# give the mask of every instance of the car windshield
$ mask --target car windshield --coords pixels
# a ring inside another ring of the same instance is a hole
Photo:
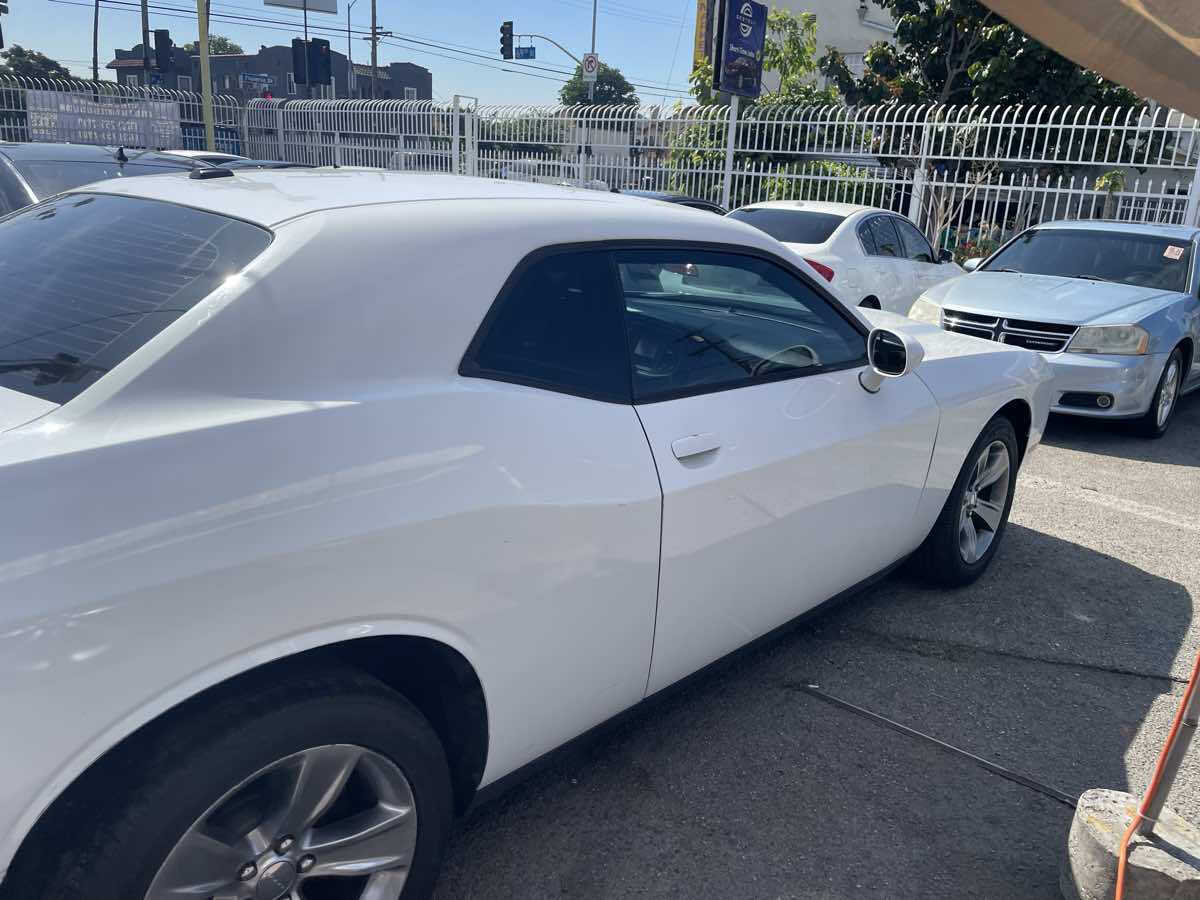
[[[809,211],[773,208],[743,208],[729,213],[728,217],[749,223],[783,243],[817,244],[824,243],[844,220],[845,216]]]
[[[215,289],[226,278],[242,269],[272,241],[265,229],[219,215],[153,200],[78,192],[35,205],[0,220],[0,386],[61,404],[73,398]]]
[[[1145,234],[1089,229],[1044,228],[1027,231],[991,258],[983,268],[989,271],[1003,271],[1060,276],[1115,282],[1170,291],[1186,291],[1191,261],[1191,241]]]
[[[91,161],[65,161],[13,159],[14,166],[39,198],[47,197],[91,183],[111,178],[185,172],[191,168],[183,159],[179,164],[165,163],[132,162],[121,164],[115,158],[110,162],[101,160]]]

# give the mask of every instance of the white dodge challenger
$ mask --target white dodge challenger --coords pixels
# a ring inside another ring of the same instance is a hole
[[[249,171],[122,179],[63,194],[0,220],[0,865],[4,900],[393,900],[429,894],[453,817],[483,787],[747,642],[909,560],[940,585],[966,585],[990,564],[1003,535],[1020,463],[1041,437],[1049,406],[1049,371],[1039,354],[964,337],[882,312],[846,310],[802,259],[754,227],[695,211],[602,193],[533,184],[379,172]]]

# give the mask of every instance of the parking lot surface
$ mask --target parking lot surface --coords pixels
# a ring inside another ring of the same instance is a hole
[[[1091,786],[1143,791],[1200,642],[1195,616],[1200,588],[1200,394],[1184,399],[1171,432],[1161,441],[1147,441],[1107,425],[1057,418],[1021,474],[1008,532],[992,567],[976,586],[951,592],[929,589],[903,573],[737,657],[581,744],[561,751],[522,781],[476,807],[454,838],[437,896],[441,898],[557,897],[610,898],[1058,897],[1058,870],[1073,810],[1052,796],[995,774],[969,758],[827,702],[804,690],[810,685],[1073,797]],[[1193,821],[1200,820],[1200,752],[1192,748],[1168,803]]]

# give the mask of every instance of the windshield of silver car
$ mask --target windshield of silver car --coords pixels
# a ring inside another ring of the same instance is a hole
[[[984,270],[1049,275],[1121,283],[1169,291],[1186,292],[1192,256],[1191,241],[1138,233],[1092,229],[1043,228],[1027,231],[1001,250],[986,263]]]

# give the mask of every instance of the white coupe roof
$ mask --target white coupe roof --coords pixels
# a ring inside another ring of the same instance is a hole
[[[269,227],[313,212],[396,203],[444,200],[487,201],[508,199],[566,201],[582,218],[603,211],[627,210],[639,220],[658,219],[678,225],[680,216],[703,216],[740,234],[747,226],[704,213],[602,191],[517,181],[476,178],[453,175],[334,169],[294,169],[286,170],[239,170],[229,177],[194,179],[185,174],[118,179],[94,184],[81,190],[157,199],[220,213]]]

